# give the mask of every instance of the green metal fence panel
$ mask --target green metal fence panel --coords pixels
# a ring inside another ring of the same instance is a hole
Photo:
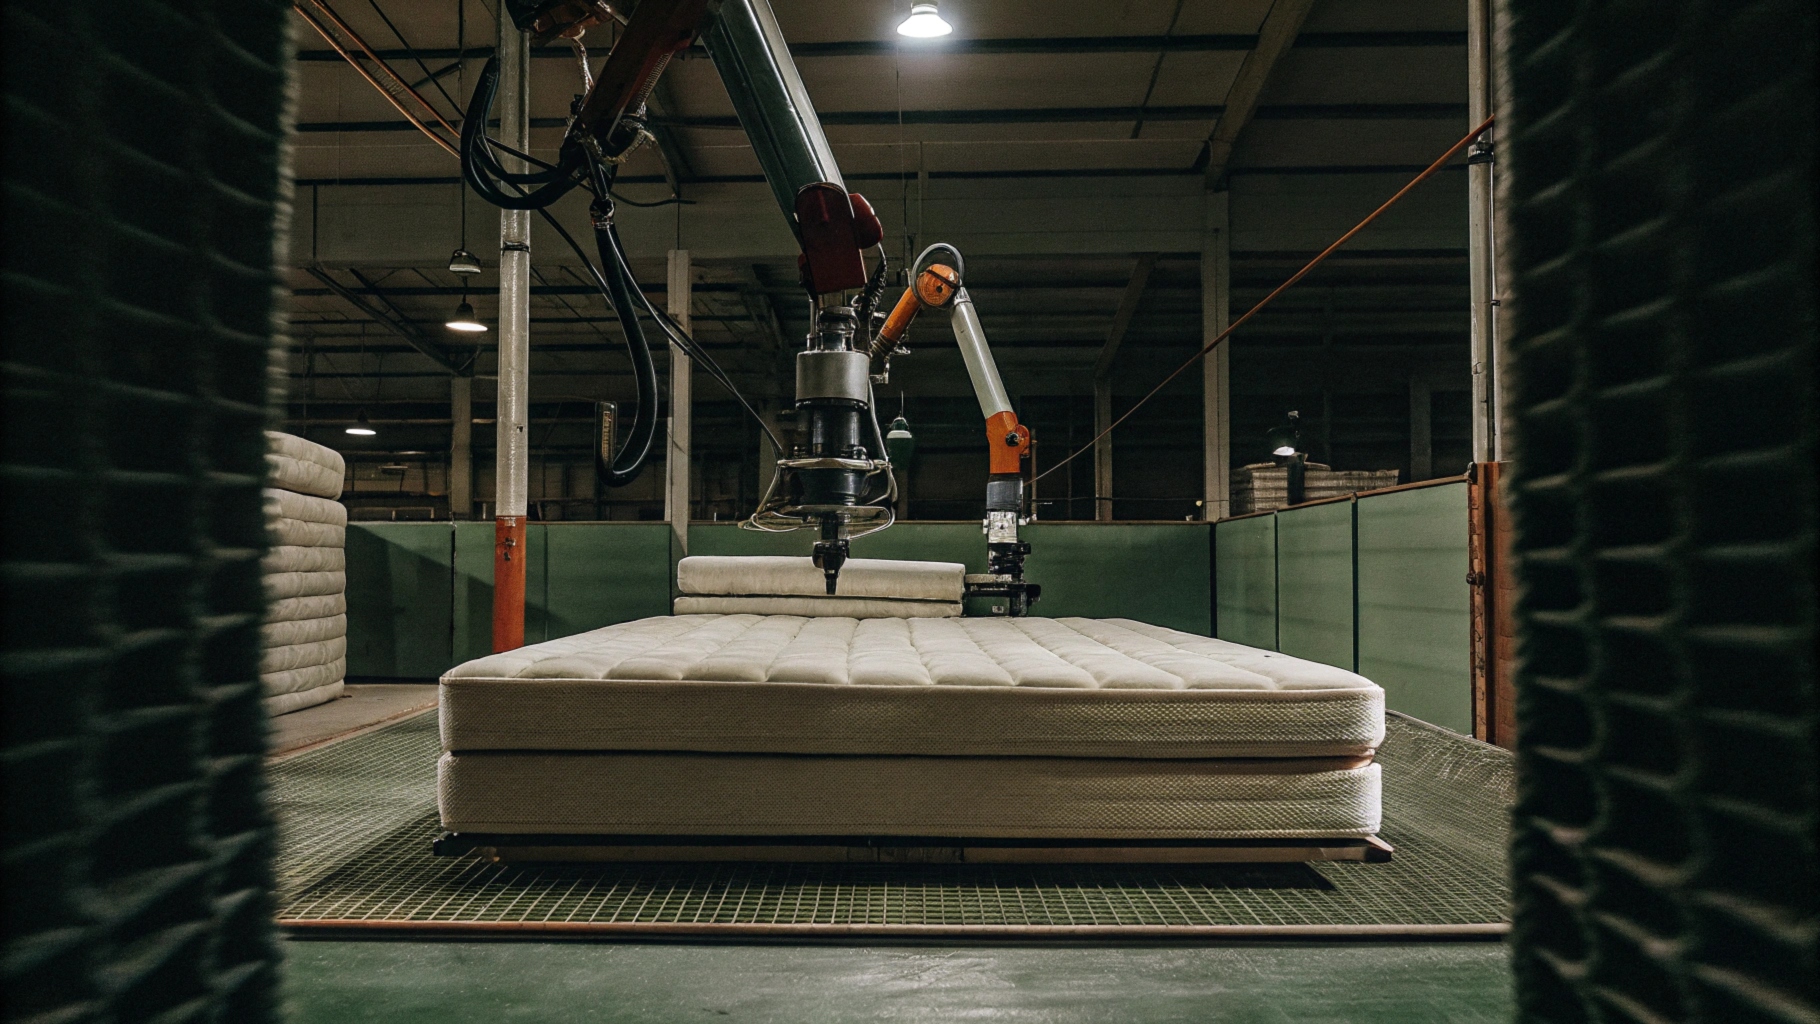
[[[1353,501],[1342,501],[1279,512],[1276,517],[1277,543],[1277,622],[1279,649],[1286,654],[1351,670],[1356,666],[1355,634]]]
[[[397,678],[432,678],[448,668],[451,658],[452,595],[451,591],[452,535],[449,523],[350,523],[346,533],[348,632],[348,675],[358,677]]]
[[[1385,688],[1388,708],[1464,733],[1471,733],[1470,607],[1467,486],[1464,482],[1359,498],[1357,505],[1358,671]]]
[[[852,545],[852,557],[963,562],[970,572],[985,572],[986,557],[985,538],[978,523],[924,522],[903,522],[878,533],[855,540]],[[817,535],[813,530],[774,534],[743,530],[734,524],[695,523],[689,527],[689,555],[730,556],[773,555],[809,556]]]
[[[736,523],[692,523],[688,533],[688,554],[700,556],[747,556],[772,555],[808,556],[815,537],[813,531],[803,530],[776,534],[741,529]]]
[[[1217,522],[1214,527],[1214,569],[1217,637],[1261,649],[1277,650],[1277,544],[1275,515]]]
[[[452,665],[492,654],[492,612],[495,524],[491,522],[459,522],[454,524],[454,545],[452,592]]]
[[[897,524],[882,532],[858,539],[851,545],[854,557],[888,559],[946,561],[963,563],[968,573],[984,573],[987,567],[986,539],[978,522],[907,522]]]
[[[547,559],[547,525],[539,523],[526,525],[526,581],[524,638],[527,645],[550,640]]]
[[[668,523],[628,523],[547,524],[543,529],[545,621],[546,637],[552,639],[650,616],[668,615],[671,607],[670,543],[671,529]]]
[[[1026,566],[1026,577],[1044,588],[1033,613],[1049,617],[1072,616],[1128,618],[1207,636],[1212,628],[1209,525],[1203,523],[1153,524],[1036,523],[1022,531],[1034,548]]]

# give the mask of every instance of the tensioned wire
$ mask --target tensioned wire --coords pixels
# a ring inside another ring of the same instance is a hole
[[[1171,372],[1120,416],[1085,444],[1032,479],[1034,483],[1053,473],[1088,451],[1133,415],[1177,377],[1227,339],[1241,326],[1264,309],[1283,293],[1303,279],[1331,255],[1422,183],[1435,174],[1488,129],[1495,122],[1495,114],[1469,132],[1396,193],[1326,248]]]

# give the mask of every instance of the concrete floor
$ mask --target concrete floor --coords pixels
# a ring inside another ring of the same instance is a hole
[[[1506,948],[1488,942],[1306,944],[1200,947],[923,947],[291,940],[285,943],[288,1019],[297,1024],[465,1024],[469,1022],[658,1022],[723,1020],[759,1024],[986,1021],[1026,1024],[1147,1024],[1233,1022],[1250,1024],[1503,1023],[1513,1016]]]
[[[271,719],[270,756],[292,754],[366,731],[378,726],[436,706],[439,690],[435,683],[387,683],[383,684],[348,684],[342,697]]]

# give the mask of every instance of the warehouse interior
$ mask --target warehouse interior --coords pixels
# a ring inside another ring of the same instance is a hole
[[[1815,4],[1560,5],[1529,0],[863,0],[257,0],[8,3],[5,492],[7,1021],[735,1020],[1820,1022],[1820,689],[1816,669]]]

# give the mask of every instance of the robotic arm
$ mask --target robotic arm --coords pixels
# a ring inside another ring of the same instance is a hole
[[[937,263],[913,275],[911,286],[881,326],[874,312],[887,271],[880,220],[862,195],[849,193],[767,0],[591,0],[503,0],[517,25],[540,43],[559,37],[577,39],[588,27],[614,19],[625,26],[600,73],[577,103],[555,165],[527,173],[506,172],[484,132],[499,72],[493,60],[484,69],[463,125],[463,176],[479,195],[504,208],[542,210],[577,186],[594,192],[593,217],[601,259],[600,285],[617,312],[631,348],[640,394],[629,442],[610,466],[602,459],[603,479],[616,486],[630,481],[644,464],[656,418],[655,375],[634,304],[712,374],[719,369],[666,317],[643,302],[613,225],[611,187],[619,168],[638,145],[650,140],[645,103],[670,59],[699,38],[713,60],[776,199],[800,243],[799,272],[813,314],[810,334],[796,364],[797,439],[777,460],[779,474],[747,525],[762,530],[818,529],[815,558],[833,595],[853,537],[891,525],[896,487],[872,393],[874,372],[883,373],[919,309],[947,309],[987,422],[991,462],[986,525],[991,572],[968,582],[979,593],[1009,597],[1009,614],[1021,614],[1038,590],[1022,582],[1022,560],[1030,548],[1016,537],[1024,490],[1019,460],[1029,451],[1030,433],[1013,414],[971,301],[962,285],[960,255],[949,246],[931,247],[953,254],[953,267]],[[876,250],[876,266],[867,273],[865,251]]]
[[[1023,560],[1032,548],[1018,537],[1024,501],[1023,459],[1030,454],[1031,430],[1017,420],[999,374],[974,305],[963,284],[964,262],[958,250],[944,242],[927,247],[914,264],[912,281],[873,340],[870,352],[875,379],[887,379],[891,357],[900,352],[909,327],[923,309],[948,310],[951,326],[984,417],[989,457],[986,512],[983,528],[988,540],[988,572],[967,577],[968,594],[1006,598],[1006,614],[1022,616],[1040,595],[1040,586],[1023,581]],[[945,253],[954,266],[932,260]]]

